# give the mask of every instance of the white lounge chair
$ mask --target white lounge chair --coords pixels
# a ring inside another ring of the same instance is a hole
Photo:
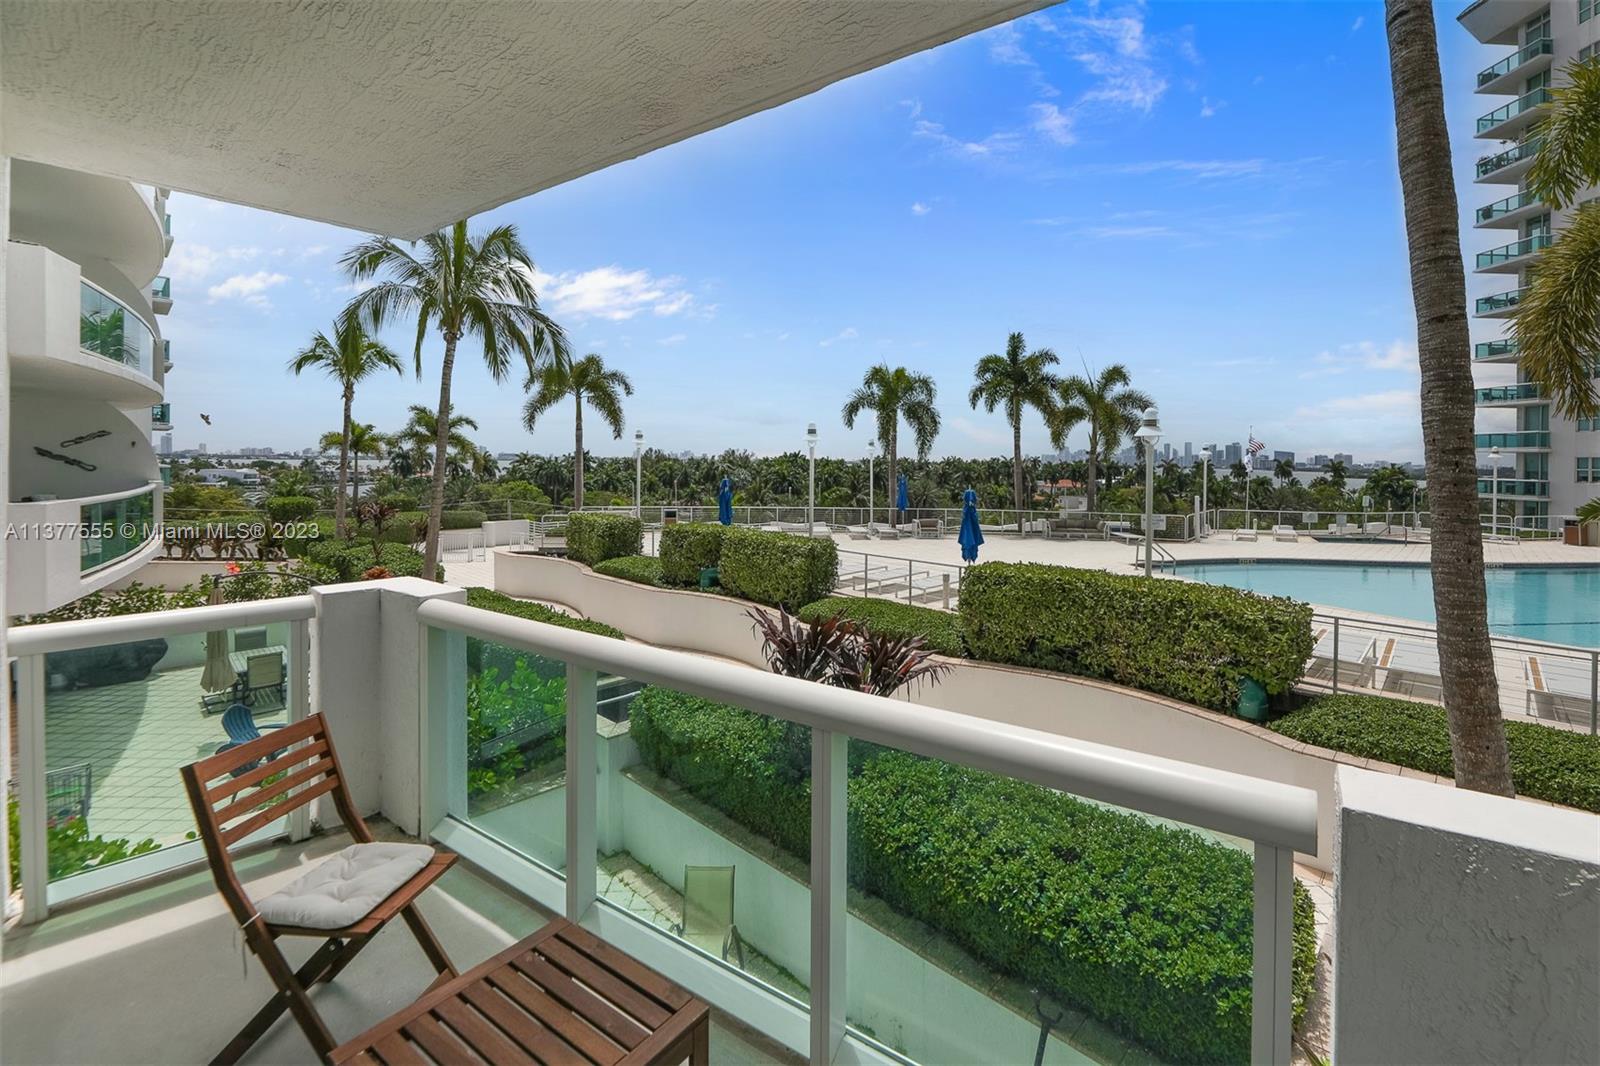
[[[1593,677],[1590,661],[1547,654],[1524,656],[1524,675],[1526,686],[1525,712],[1542,718],[1559,719],[1578,724],[1589,723],[1593,712]]]
[[[1328,669],[1330,678],[1337,667],[1339,682],[1365,687],[1373,687],[1377,657],[1376,638],[1347,630],[1341,631],[1337,658],[1335,658],[1333,631],[1332,626],[1319,626],[1314,632],[1315,645],[1308,666],[1308,671]]]
[[[1246,541],[1255,542],[1258,538],[1257,531],[1253,528],[1246,528],[1243,527],[1233,530],[1233,539],[1236,541]]]
[[[1298,542],[1299,536],[1299,532],[1292,526],[1279,524],[1273,526],[1271,532],[1275,541],[1279,541]]]
[[[1385,535],[1389,532],[1390,526],[1389,522],[1379,521],[1367,521],[1364,526],[1363,531],[1366,535],[1373,536],[1380,536]]]
[[[1340,514],[1328,524],[1326,531],[1330,534],[1338,536],[1348,535],[1354,532],[1356,527],[1348,521],[1348,515]]]
[[[869,527],[874,535],[881,539],[898,539],[900,535],[899,529],[892,524],[872,522]]]
[[[921,518],[915,524],[915,536],[920,539],[927,538],[938,539],[944,535],[943,520],[938,518]]]
[[[1434,695],[1442,695],[1442,684],[1437,647],[1433,641],[1404,637],[1392,637],[1384,639],[1376,667],[1387,672],[1382,687],[1389,689],[1404,687],[1409,691],[1421,688]]]
[[[871,529],[865,525],[848,525],[845,528],[850,539],[857,540],[863,540],[870,539],[871,535]]]

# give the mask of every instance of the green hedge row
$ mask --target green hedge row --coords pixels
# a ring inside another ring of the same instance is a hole
[[[338,576],[338,581],[360,581],[364,573],[375,566],[382,565],[394,577],[422,576],[424,559],[421,553],[405,545],[385,542],[379,545],[379,551],[375,553],[373,543],[364,540],[344,541],[332,537],[306,543],[305,557],[309,562],[326,567]],[[444,581],[443,565],[436,567],[435,580]]]
[[[1284,693],[1299,679],[1313,647],[1310,605],[1284,598],[1260,596],[1231,588],[1037,564],[987,563],[971,567],[963,576],[959,608],[966,645],[975,658],[1103,679],[1218,710],[1231,710],[1237,703],[1242,678],[1255,678],[1272,694]]]
[[[601,562],[593,567],[595,572],[601,574],[643,584],[657,586],[663,585],[663,575],[664,567],[662,561],[656,557],[643,555],[630,555],[612,558]]]
[[[381,539],[388,542],[408,545],[414,543],[416,531],[422,528],[427,518],[427,510],[408,509],[399,511],[386,521]],[[444,510],[441,515],[441,530],[478,529],[487,518],[484,512],[475,510]],[[370,535],[370,529],[362,529],[360,535]]]
[[[818,538],[756,530],[743,527],[728,527],[723,537],[720,561],[720,583],[730,593],[765,605],[798,608],[830,594],[837,584],[838,556],[837,546],[831,538]]]
[[[685,586],[698,585],[701,569],[719,566],[726,531],[730,528],[717,523],[696,522],[665,526],[660,533],[659,543],[662,577],[666,583]]]
[[[643,541],[642,521],[630,515],[578,512],[568,516],[566,531],[568,557],[592,567],[608,559],[641,554]]]
[[[573,617],[539,603],[516,599],[488,588],[475,586],[466,589],[468,606],[475,607],[621,640],[627,638],[619,629],[601,622]]]
[[[849,799],[849,872],[854,885],[933,927],[997,970],[1088,1012],[1174,1062],[1243,1062],[1249,1055],[1252,954],[1252,859],[1247,853],[1201,836],[1004,777],[852,742]],[[809,858],[809,781],[785,771],[792,740],[782,722],[678,693],[647,686],[630,705],[631,731],[646,765],[802,860]],[[1296,885],[1295,989],[1298,1018],[1309,990],[1316,959],[1310,897]]]
[[[274,496],[265,500],[262,506],[271,520],[280,524],[303,521],[314,518],[318,509],[318,502],[315,498],[306,496]]]
[[[1321,697],[1269,725],[1271,729],[1296,740],[1451,778],[1454,772],[1446,713],[1438,706],[1378,696],[1341,695]],[[1518,794],[1600,813],[1600,738],[1529,722],[1506,721],[1505,726],[1514,786]]]
[[[865,625],[874,633],[894,638],[905,636],[921,636],[930,650],[952,657],[965,657],[959,616],[947,611],[886,600],[839,596],[831,596],[806,605],[798,613],[799,619],[808,622],[839,616]]]

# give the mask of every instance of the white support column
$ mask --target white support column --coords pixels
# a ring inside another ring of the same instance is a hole
[[[831,731],[812,729],[811,875],[810,1060],[812,1066],[830,1065],[844,1037],[846,998],[847,845],[847,737]]]
[[[11,425],[11,406],[9,376],[9,353],[6,304],[8,268],[10,158],[0,154],[0,424]],[[0,535],[0,685],[10,685],[10,665],[6,650],[7,608],[7,574],[9,544]],[[10,432],[0,432],[0,532],[6,527],[9,490]],[[13,777],[14,768],[10,764],[12,746],[10,714],[0,714],[0,792]],[[9,862],[0,864],[0,922],[6,918],[5,901],[11,898]],[[9,839],[9,819],[0,819],[0,855],[9,855],[13,844]],[[3,134],[3,113],[0,113],[0,134]]]
[[[1291,998],[1293,885],[1292,850],[1256,843],[1254,865],[1254,893],[1252,1036],[1251,1062],[1256,1066],[1288,1066],[1291,1054],[1292,1003]]]
[[[22,921],[27,924],[42,921],[48,914],[48,846],[46,815],[45,666],[45,655],[35,655],[16,660],[18,743],[18,804],[23,905]]]
[[[596,823],[597,819],[597,673],[592,669],[570,664],[567,668],[566,725],[566,918],[577,924],[593,904],[597,893]]]
[[[464,635],[437,630],[420,623],[418,691],[423,695],[419,779],[419,835],[431,833],[448,814],[467,819],[466,754],[466,652]]]
[[[293,723],[302,721],[309,715],[310,683],[310,650],[309,621],[303,619],[290,622],[287,655],[287,721]],[[310,834],[310,805],[301,805],[289,814],[289,834],[292,841],[306,840]]]

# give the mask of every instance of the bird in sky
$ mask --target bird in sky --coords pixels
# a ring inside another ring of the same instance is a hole
[[[202,413],[199,416],[205,424],[205,425],[210,426],[213,424],[209,415]]]

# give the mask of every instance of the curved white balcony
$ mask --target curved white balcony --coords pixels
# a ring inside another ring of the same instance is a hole
[[[10,238],[46,246],[65,258],[86,266],[99,259],[127,279],[133,290],[144,289],[161,268],[167,249],[164,200],[151,188],[126,181],[16,159],[12,168]]]
[[[90,497],[12,502],[7,507],[7,612],[13,615],[38,613],[50,610],[129,577],[161,550],[162,488],[158,480],[132,488]]]

